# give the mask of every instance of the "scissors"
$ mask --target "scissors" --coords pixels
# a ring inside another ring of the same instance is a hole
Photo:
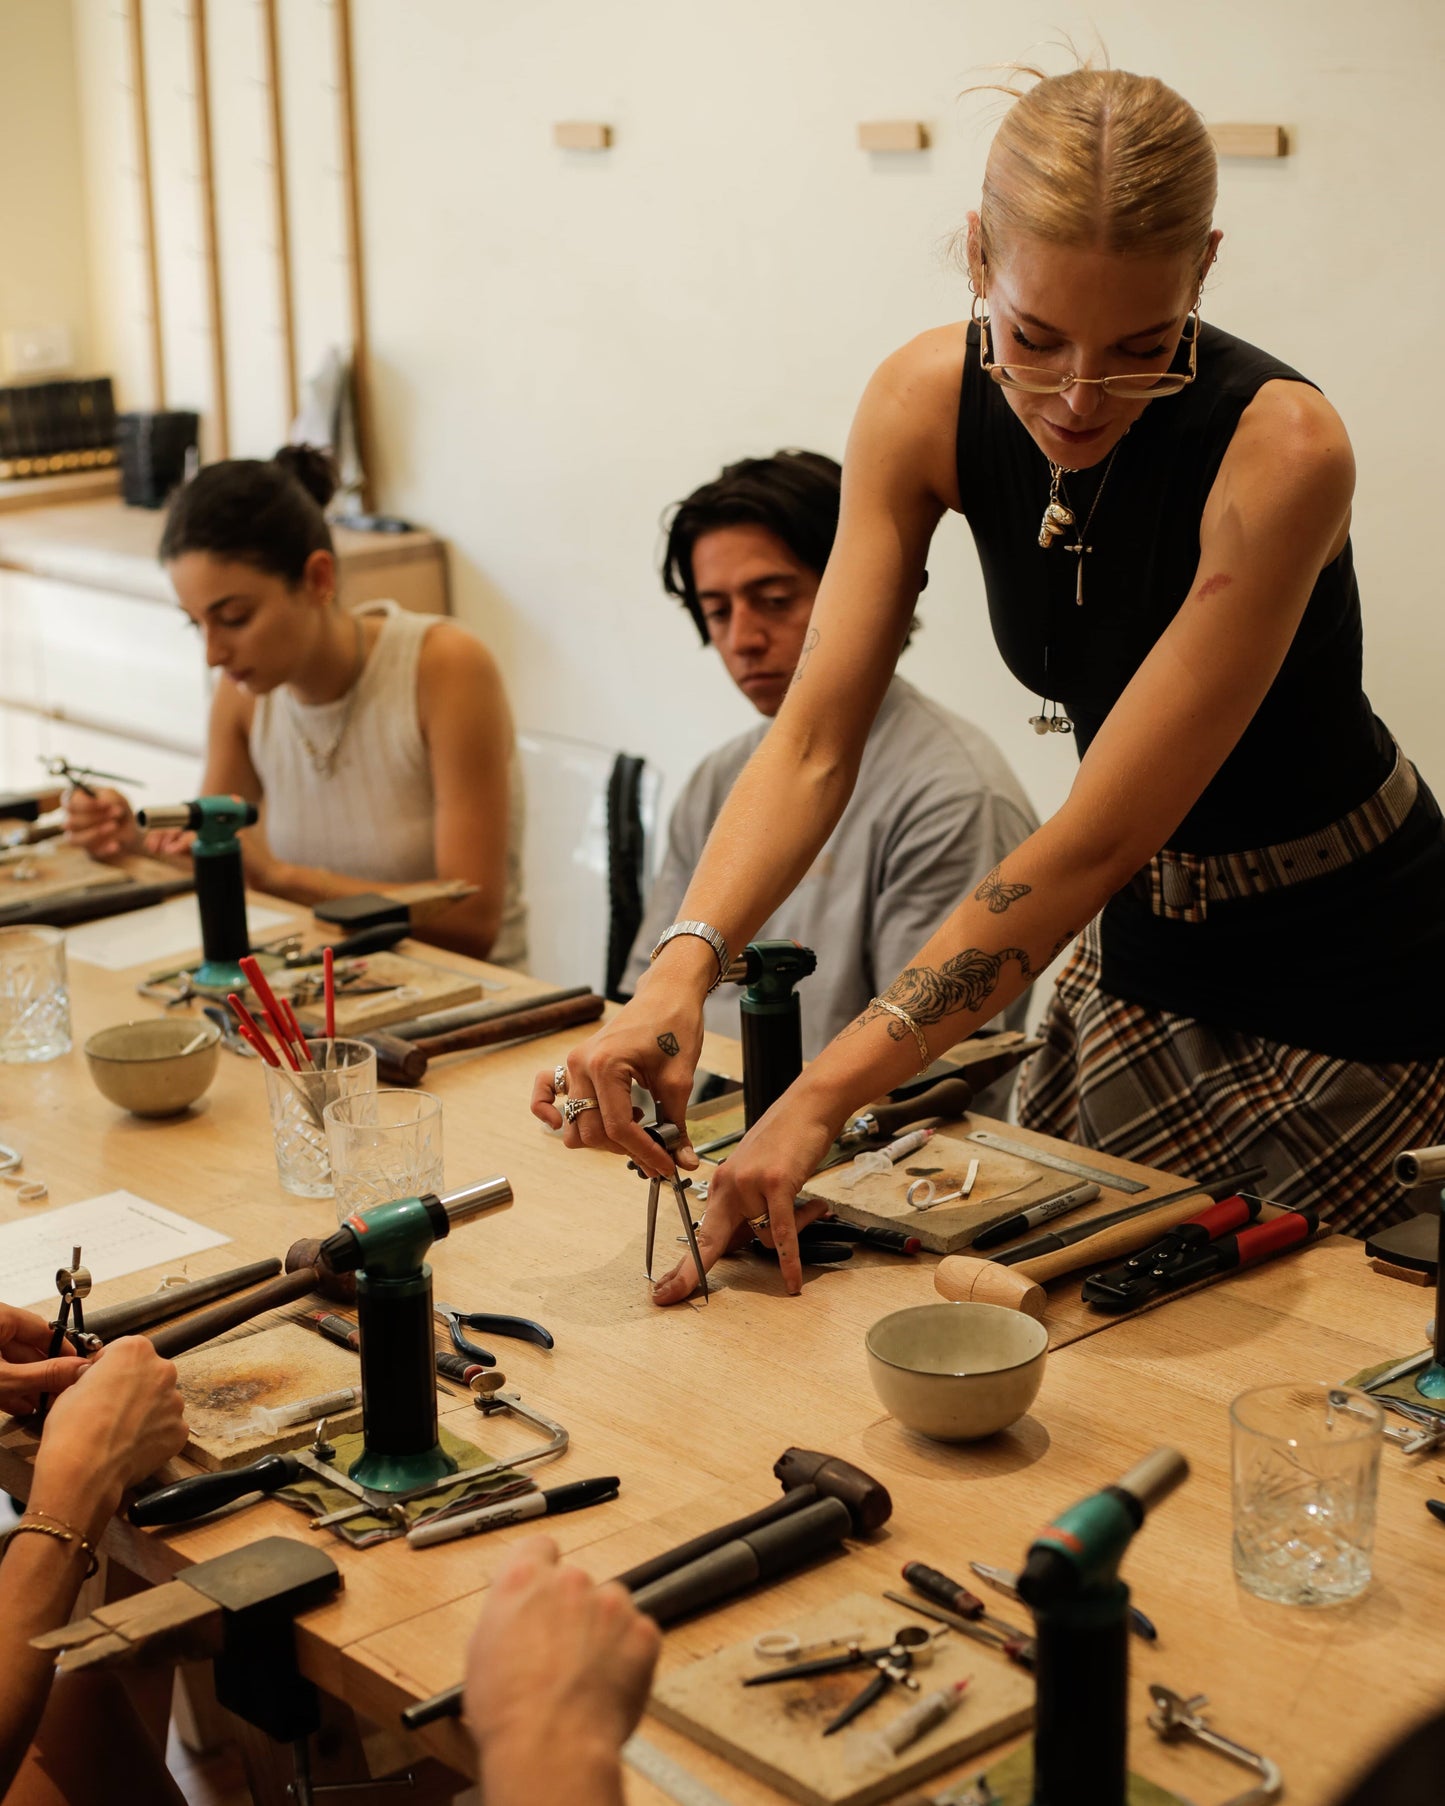
[[[496,1366],[496,1357],[461,1334],[463,1327],[530,1342],[546,1349],[554,1348],[554,1338],[539,1322],[521,1317],[480,1312],[468,1313],[450,1304],[435,1303],[434,1316],[447,1327],[453,1345],[457,1352],[483,1366]]]

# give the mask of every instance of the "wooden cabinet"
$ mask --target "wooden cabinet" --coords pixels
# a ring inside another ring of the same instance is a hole
[[[200,780],[211,683],[196,636],[182,616],[156,555],[164,516],[104,498],[31,508],[0,507],[0,788],[22,788],[37,781],[39,757],[55,753],[142,782],[149,796],[193,794]],[[336,528],[342,600],[350,605],[387,597],[418,612],[447,613],[445,546],[431,533],[375,534]]]

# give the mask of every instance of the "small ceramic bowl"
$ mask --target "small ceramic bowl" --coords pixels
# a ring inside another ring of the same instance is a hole
[[[1043,1324],[1017,1310],[985,1303],[937,1303],[901,1309],[879,1320],[867,1331],[866,1344],[871,1381],[884,1407],[908,1427],[939,1441],[963,1441],[986,1437],[1014,1423],[1027,1412],[1041,1385],[1049,1337]]]
[[[120,1024],[98,1031],[87,1040],[84,1050],[92,1078],[103,1095],[122,1108],[142,1117],[163,1117],[181,1113],[202,1096],[214,1078],[219,1060],[219,1030],[209,1021],[180,1017],[168,1017]]]

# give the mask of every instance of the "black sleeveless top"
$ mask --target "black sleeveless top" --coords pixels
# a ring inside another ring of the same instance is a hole
[[[1064,477],[1070,505],[1081,523],[1099,497],[1088,533],[1083,608],[1075,607],[1076,557],[1036,542],[1049,487],[1048,461],[978,363],[977,328],[969,327],[956,441],[960,498],[978,549],[995,639],[1007,666],[1033,696],[1056,698],[1072,716],[1081,758],[1124,688],[1184,601],[1197,573],[1200,523],[1210,489],[1245,407],[1266,381],[1306,379],[1257,349],[1207,324],[1201,332],[1196,383],[1147,407],[1121,444],[1102,494],[1103,467]],[[1165,920],[1152,914],[1142,885],[1127,886],[1108,903],[1102,917],[1103,989],[1116,996],[1300,1047],[1372,1063],[1445,1057],[1445,833],[1435,801],[1423,784],[1410,818],[1385,844],[1339,873],[1257,897],[1211,904],[1202,924]],[[1209,855],[1269,845],[1327,826],[1374,794],[1392,769],[1395,746],[1362,691],[1362,614],[1349,543],[1319,577],[1279,674],[1235,748],[1169,842],[1178,851]]]

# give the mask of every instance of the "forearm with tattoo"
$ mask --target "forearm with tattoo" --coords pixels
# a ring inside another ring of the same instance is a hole
[[[940,968],[909,966],[843,1033],[855,1032],[877,1018],[885,1018],[890,1036],[899,1041],[910,1032],[904,1023],[880,1005],[892,1004],[921,1026],[932,1025],[961,1010],[979,1012],[998,985],[1005,963],[1016,960],[1024,977],[1030,980],[1036,975],[1026,950],[1019,947],[1008,947],[992,954],[970,947],[944,961]]]

